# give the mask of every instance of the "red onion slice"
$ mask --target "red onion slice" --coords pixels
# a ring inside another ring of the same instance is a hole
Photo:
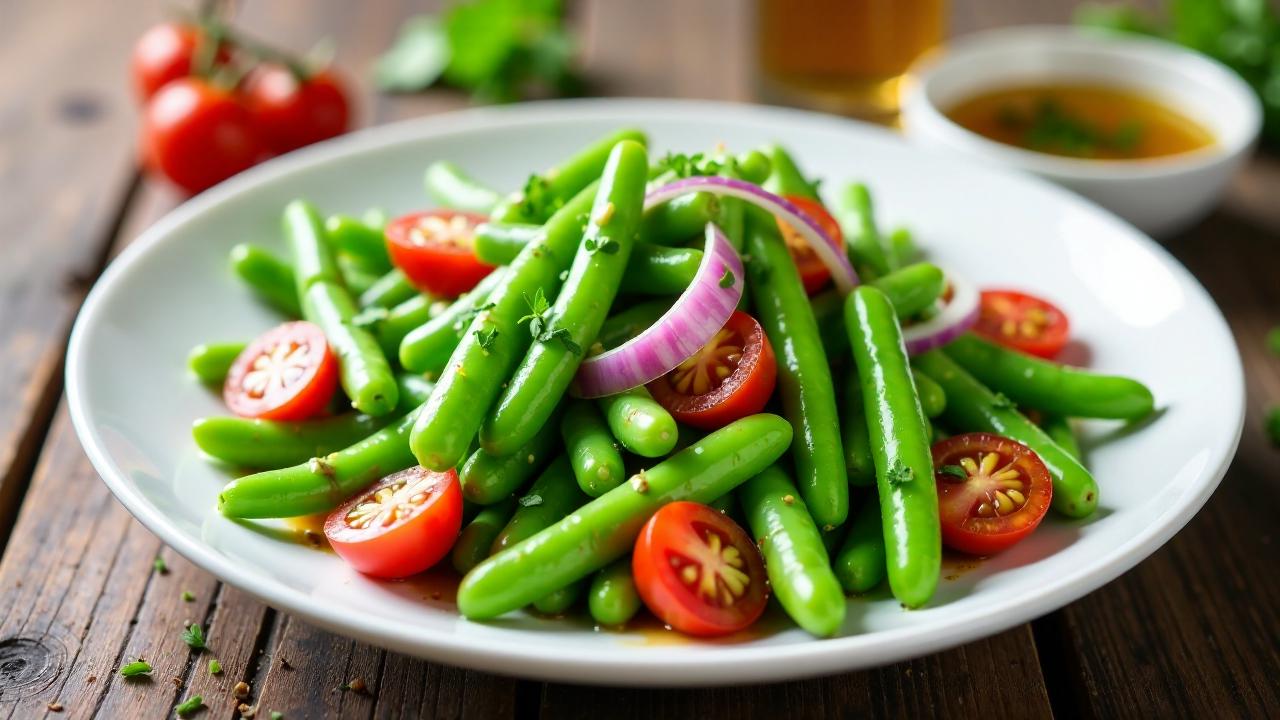
[[[742,260],[719,228],[713,223],[707,223],[704,255],[692,283],[677,299],[673,306],[652,325],[631,340],[582,362],[577,372],[572,390],[575,395],[587,398],[611,395],[648,383],[664,375],[705,346],[725,324],[735,309],[743,293],[744,275]]]
[[[914,355],[945,345],[972,327],[978,319],[980,296],[977,288],[962,277],[948,270],[945,274],[951,286],[952,294],[951,300],[932,318],[903,328],[903,337],[908,353]]]
[[[645,210],[678,196],[695,192],[708,192],[716,195],[734,197],[750,202],[786,222],[800,234],[831,273],[837,289],[843,295],[847,294],[860,282],[843,248],[836,250],[831,239],[814,220],[789,201],[754,184],[740,180],[717,176],[705,176],[682,179],[649,191],[645,199]]]

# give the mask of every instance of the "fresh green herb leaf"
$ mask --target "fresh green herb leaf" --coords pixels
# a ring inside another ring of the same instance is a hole
[[[484,331],[478,330],[474,332],[481,348],[488,351],[492,346],[499,333],[498,328],[491,328]]]
[[[208,669],[209,674],[214,675],[219,675],[222,671],[222,667],[220,661],[215,658],[209,660]]]
[[[685,154],[681,153],[669,153],[657,162],[657,168],[661,171],[670,171],[680,178],[685,178],[697,176],[711,176],[719,173],[725,168],[723,163],[702,153]]]
[[[183,630],[182,637],[183,641],[192,649],[201,650],[206,648],[204,633],[200,625],[193,623]]]
[[[136,660],[122,666],[119,670],[119,674],[124,677],[129,678],[144,675],[149,675],[152,671],[152,666],[147,662],[140,660]]]
[[[903,484],[913,482],[915,475],[913,468],[906,466],[896,465],[891,468],[887,474],[887,480],[892,484]]]
[[[520,195],[520,205],[521,213],[528,219],[538,219],[548,217],[553,214],[563,206],[565,201],[562,197],[557,197],[551,190],[549,182],[542,176],[535,174],[530,174]]]
[[[272,711],[270,715],[270,720],[283,720],[284,716],[282,712],[276,711]]]
[[[961,480],[968,480],[968,475],[962,466],[949,464],[947,465],[943,465],[938,468],[938,472],[944,475],[953,476]]]
[[[201,696],[195,695],[175,707],[175,711],[177,715],[184,718],[194,714],[204,707],[204,704]]]
[[[157,555],[153,562],[153,567],[156,572],[160,574],[166,574],[168,571],[167,565],[162,556]]]
[[[729,288],[733,286],[736,280],[734,273],[730,269],[726,267],[722,276],[719,281],[719,287],[724,288]]]
[[[1016,406],[1013,401],[1001,392],[996,392],[991,406],[998,409],[1014,409]]]
[[[375,70],[375,82],[380,89],[392,92],[414,92],[424,90],[433,84],[442,76],[449,61],[450,54],[447,35],[438,19],[432,16],[420,15],[409,18],[403,23],[393,46],[379,58]]]
[[[606,254],[616,254],[619,250],[621,246],[617,241],[611,238],[603,238],[597,245],[597,250]]]
[[[540,339],[546,324],[545,314],[550,310],[550,305],[545,296],[543,289],[538,287],[532,299],[525,293],[525,301],[531,312],[517,320],[519,325],[528,322],[531,335],[536,339]]]
[[[195,596],[190,591],[184,590],[181,595],[181,599],[185,602],[192,602],[195,600]]]
[[[572,339],[572,335],[568,329],[564,328],[560,328],[553,331],[549,331],[539,335],[537,339],[542,342],[558,341],[571,353],[578,355],[582,355],[582,348]]]
[[[454,325],[454,329],[460,334],[468,327],[477,316],[486,311],[495,307],[495,304],[490,302],[474,306],[460,314]]]
[[[445,26],[452,55],[445,72],[445,79],[453,85],[470,90],[477,99],[498,102],[508,102],[539,94],[571,94],[577,92],[581,83],[572,68],[574,42],[564,26],[560,0],[472,0],[455,4],[445,16]]]
[[[519,498],[518,502],[521,507],[531,507],[543,504],[543,499],[540,495],[530,494]]]

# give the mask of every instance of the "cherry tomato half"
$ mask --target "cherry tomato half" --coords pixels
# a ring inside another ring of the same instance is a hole
[[[320,414],[332,398],[338,383],[338,363],[319,327],[309,322],[298,321],[283,324],[261,335],[246,347],[233,363],[224,382],[223,397],[230,410],[240,416],[277,420],[303,420]]]
[[[335,552],[359,572],[379,578],[394,579],[412,576],[433,566],[449,552],[461,527],[463,506],[459,481],[455,470],[440,473],[416,466],[385,477],[331,513],[325,521],[324,533]]]
[[[413,284],[423,291],[437,296],[454,297],[471,289],[495,268],[478,260],[473,249],[475,227],[486,220],[484,216],[473,213],[443,209],[408,214],[395,219],[386,225],[385,234],[389,253],[394,264],[401,269]]]
[[[810,246],[807,240],[786,223],[778,219],[777,223],[798,270],[806,292],[811,295],[827,284],[830,279],[830,271]],[[794,204],[822,228],[838,252],[845,252],[843,235],[839,225],[820,202],[801,196],[788,195],[784,197]]]
[[[634,547],[632,569],[638,592],[646,605],[658,618],[676,630],[695,636],[718,636],[742,630],[756,621],[764,610],[769,594],[763,562],[758,549],[744,530],[728,517],[705,505],[686,501],[667,504],[651,517],[642,529]]]
[[[175,184],[191,193],[197,193],[251,166],[265,157],[265,151],[248,112],[234,96],[198,78],[189,77],[171,81],[152,97],[144,111],[141,146],[147,168],[160,172]]]
[[[1045,516],[1052,499],[1051,477],[1044,463],[1029,447],[1010,439],[987,433],[971,433],[948,438],[933,445],[932,451],[940,510],[942,541],[950,548],[976,555],[989,555],[1010,547],[1032,532]]]
[[[166,22],[151,27],[139,37],[133,49],[131,60],[131,73],[136,92],[141,99],[147,100],[169,82],[192,74],[194,60],[200,49],[201,33],[195,26],[178,23]],[[231,58],[227,48],[224,44],[218,51],[215,61],[217,65],[224,64]]]
[[[981,293],[980,312],[975,331],[988,339],[1023,352],[1045,358],[1052,358],[1058,354],[1067,342],[1069,335],[1069,321],[1065,313],[1050,302],[1026,293],[1009,290],[986,290]]]
[[[243,88],[244,102],[266,144],[276,153],[283,153],[347,132],[349,119],[349,106],[346,92],[332,71],[320,71],[301,81],[289,70],[278,65],[261,65],[253,70],[246,79]]]
[[[670,372],[647,385],[654,398],[679,421],[701,429],[714,430],[761,410],[772,395],[776,381],[776,361],[774,352],[762,328],[754,318],[742,311],[735,311],[726,324],[704,347]]]

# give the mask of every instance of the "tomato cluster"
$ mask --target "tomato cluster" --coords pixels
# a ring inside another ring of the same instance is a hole
[[[131,65],[133,84],[144,105],[140,143],[143,166],[192,194],[203,190],[271,156],[344,133],[349,128],[349,103],[346,89],[330,69],[314,71],[276,51],[240,45],[225,27],[213,32],[203,24],[163,23],[146,31],[135,44]]]

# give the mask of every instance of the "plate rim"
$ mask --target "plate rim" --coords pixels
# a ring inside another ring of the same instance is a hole
[[[639,686],[699,686],[793,679],[873,667],[924,655],[998,633],[1057,609],[1106,584],[1154,553],[1193,517],[1213,493],[1235,457],[1245,422],[1245,382],[1239,350],[1222,311],[1202,284],[1163,246],[1104,208],[1038,178],[994,168],[973,165],[925,153],[891,131],[847,119],[801,110],[722,101],[629,98],[556,100],[501,107],[470,108],[363,129],[266,162],[179,205],[136,237],[100,275],[77,314],[68,345],[65,374],[66,399],[73,427],[96,472],[122,506],[165,543],[198,567],[269,605],[341,635],[430,660],[514,676],[593,684]],[[1195,289],[1211,310],[1210,319],[1230,350],[1232,378],[1222,380],[1223,395],[1236,404],[1236,422],[1226,451],[1215,467],[1201,471],[1202,482],[1185,492],[1162,516],[1091,564],[1059,576],[1031,598],[1020,598],[951,618],[954,627],[944,633],[922,625],[779,646],[748,645],[719,647],[713,659],[700,652],[672,653],[640,652],[603,658],[598,652],[507,644],[501,639],[442,634],[422,629],[407,633],[392,620],[331,609],[307,594],[267,578],[238,571],[236,563],[195,538],[188,538],[116,468],[90,421],[83,388],[87,363],[83,349],[93,321],[109,294],[131,266],[177,229],[227,200],[283,176],[397,144],[459,132],[579,120],[592,115],[611,117],[628,111],[696,117],[732,113],[736,122],[791,123],[872,134],[967,172],[1000,176],[1039,186],[1068,205],[1078,206],[1128,228],[1186,286]]]

